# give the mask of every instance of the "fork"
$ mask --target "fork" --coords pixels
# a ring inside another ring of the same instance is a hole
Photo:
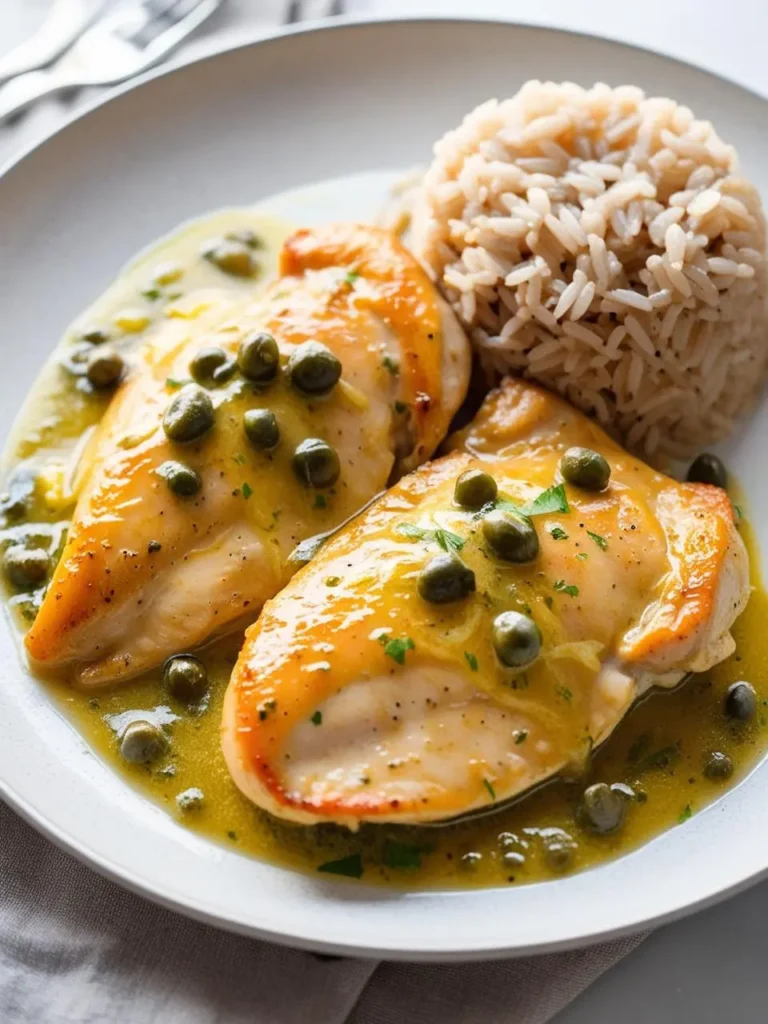
[[[312,20],[323,17],[334,17],[344,15],[344,0],[332,0],[322,5],[324,9],[320,11],[313,10],[314,4],[308,9],[303,0],[290,0],[287,6],[286,14],[283,20],[285,24],[294,24],[304,20]]]
[[[0,121],[9,118],[40,98],[66,90],[82,87],[117,84],[143,72],[157,63],[207,19],[220,5],[223,0],[140,0],[119,8],[88,28],[65,54],[59,62],[49,69],[22,74],[0,88]]]
[[[42,68],[59,58],[97,17],[105,6],[106,0],[54,0],[43,24],[35,34],[0,59],[0,83],[19,74]]]

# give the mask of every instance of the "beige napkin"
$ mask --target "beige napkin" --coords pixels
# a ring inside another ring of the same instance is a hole
[[[221,932],[163,910],[101,878],[47,842],[0,802],[0,1023],[5,1024],[346,1024],[544,1024],[610,966],[633,949],[644,937],[626,938],[585,950],[521,960],[467,965],[412,965],[322,958]],[[203,35],[187,44],[182,56],[204,49],[215,35],[217,43],[263,25],[268,30],[281,22],[285,12],[283,0],[229,0]],[[89,97],[81,95],[74,101],[51,100],[39,105],[15,126],[0,129],[0,163],[54,128]],[[0,51],[22,38],[40,19],[46,0],[1,0],[0,5]],[[304,8],[313,16],[323,5],[320,0],[308,0]],[[388,5],[364,0],[367,10]]]

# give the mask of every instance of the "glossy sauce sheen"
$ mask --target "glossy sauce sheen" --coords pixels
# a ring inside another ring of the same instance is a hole
[[[243,639],[240,633],[215,642],[199,651],[212,681],[209,699],[190,711],[164,694],[159,669],[95,696],[49,680],[49,691],[94,749],[150,798],[167,807],[181,824],[242,851],[312,873],[323,864],[360,856],[364,880],[409,887],[494,885],[537,881],[553,877],[553,863],[544,855],[547,841],[558,838],[575,843],[569,869],[589,867],[645,842],[663,829],[681,823],[723,793],[726,784],[706,779],[701,772],[707,752],[721,749],[734,760],[736,781],[768,746],[768,636],[764,629],[768,603],[757,575],[758,555],[747,519],[739,527],[749,550],[755,588],[746,611],[735,625],[736,654],[715,669],[668,693],[652,695],[631,711],[576,782],[554,782],[515,805],[488,816],[444,827],[364,826],[355,834],[331,824],[310,828],[285,823],[253,807],[232,783],[220,749],[220,719],[225,689]],[[106,403],[84,395],[55,367],[50,368],[21,421],[15,455],[37,470],[44,467],[37,486],[29,525],[8,528],[3,539],[6,543],[17,529],[35,533],[55,551],[74,502],[69,465],[85,431],[99,420]],[[128,307],[138,309],[152,322],[172,299],[144,300],[139,293],[150,267],[161,259],[171,259],[185,267],[183,289],[211,286],[241,295],[251,285],[222,276],[196,257],[201,240],[224,230],[251,224],[268,242],[260,257],[266,270],[274,267],[277,250],[287,232],[279,223],[266,230],[264,220],[246,211],[234,211],[206,220],[130,269],[88,314],[88,319],[108,320]],[[585,785],[597,781],[628,783],[641,798],[632,804],[621,833],[597,837],[579,827],[574,812]],[[117,734],[133,719],[151,719],[166,728],[172,741],[168,758],[151,767],[127,766],[118,753]],[[722,714],[726,686],[739,679],[749,679],[759,695],[759,715],[748,725],[733,723]],[[29,625],[35,594],[13,597],[10,604],[23,624]],[[183,811],[177,797],[194,788],[203,792],[201,805]],[[585,549],[590,558],[599,553],[576,536],[572,556]],[[126,348],[143,338],[144,329],[125,331]],[[485,645],[471,644],[477,658],[489,656]],[[584,567],[575,559],[568,572],[573,578]],[[406,555],[413,545],[402,542]]]

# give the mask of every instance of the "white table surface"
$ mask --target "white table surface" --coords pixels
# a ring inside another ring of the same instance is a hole
[[[768,914],[768,881],[712,909],[657,931],[627,958],[601,978],[556,1018],[555,1024],[762,1024],[768,1021],[768,968],[765,955]],[[632,4],[619,0],[542,0],[525,4],[517,0],[472,0],[472,12],[589,32],[651,48],[708,68],[768,97],[768,2],[764,0],[637,0]],[[46,0],[0,0],[0,52],[14,44],[39,22]],[[350,0],[347,7],[390,14],[441,11],[466,13],[471,7],[466,0]],[[267,4],[273,8],[277,0],[229,0],[239,15]]]

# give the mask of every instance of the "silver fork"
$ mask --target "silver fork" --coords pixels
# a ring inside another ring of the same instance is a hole
[[[45,21],[34,35],[20,44],[0,59],[0,82],[20,74],[44,67],[60,57],[98,16],[106,4],[106,0],[53,0]]]
[[[0,88],[0,121],[7,119],[44,96],[79,87],[116,84],[139,74],[156,64],[206,20],[220,5],[223,0],[140,0],[120,7],[87,29],[59,61],[49,69],[30,72],[19,76]]]
[[[341,16],[344,12],[344,0],[332,0],[321,5],[322,10],[316,10],[318,4],[302,0],[289,0],[284,19],[284,24],[294,24],[304,20],[313,20],[317,18]]]

